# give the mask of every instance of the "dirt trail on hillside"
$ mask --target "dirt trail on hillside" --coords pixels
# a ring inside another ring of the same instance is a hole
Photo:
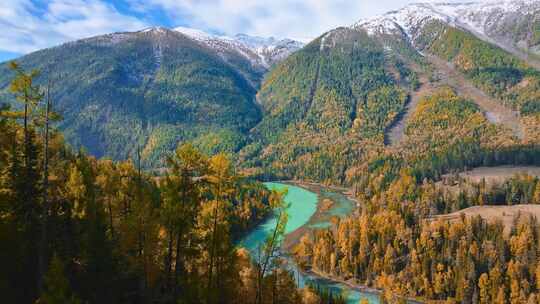
[[[435,91],[436,87],[428,81],[427,77],[420,77],[420,81],[421,85],[417,90],[411,93],[403,114],[400,115],[397,119],[391,126],[387,132],[385,136],[385,141],[387,145],[393,146],[399,144],[403,140],[406,127],[420,100],[424,97],[429,95]]]
[[[395,146],[403,141],[405,129],[410,118],[414,112],[418,103],[423,97],[431,94],[438,88],[442,86],[449,86],[455,89],[462,96],[476,103],[483,112],[487,120],[495,124],[501,125],[511,130],[515,136],[520,139],[524,139],[524,128],[520,120],[519,113],[504,106],[501,101],[489,96],[479,89],[474,86],[459,72],[450,64],[434,56],[427,56],[425,57],[434,68],[438,79],[434,82],[430,82],[422,71],[416,65],[411,68],[420,75],[420,81],[421,85],[419,89],[411,93],[409,101],[404,112],[388,130],[385,136],[386,145]]]

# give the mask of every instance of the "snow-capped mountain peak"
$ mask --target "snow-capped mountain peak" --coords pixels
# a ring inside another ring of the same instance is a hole
[[[303,43],[289,39],[277,39],[273,37],[266,38],[262,37],[252,36],[244,34],[238,34],[233,37],[222,35],[216,35],[195,29],[183,27],[178,27],[173,29],[217,51],[221,54],[233,51],[237,52],[252,62],[253,65],[260,65],[266,68],[284,59],[297,50],[303,47]]]
[[[414,41],[418,32],[426,22],[436,20],[466,30],[487,41],[513,48],[525,44],[529,49],[528,39],[533,28],[540,20],[540,0],[490,0],[486,1],[461,2],[455,3],[444,2],[416,3],[408,5],[399,10],[390,12],[376,17],[361,20],[351,27],[365,30],[371,35],[404,33],[410,41]],[[521,30],[520,26],[530,27]],[[516,36],[516,32],[522,34]]]
[[[216,39],[219,37],[217,36],[209,33],[196,29],[184,27],[175,27],[174,30],[192,38],[198,40],[203,41],[211,39]]]
[[[380,34],[392,34],[399,30],[405,32],[409,38],[414,38],[415,29],[423,25],[423,23],[429,20],[439,20],[445,22],[452,22],[451,17],[433,8],[432,4],[428,3],[417,3],[415,4],[411,4],[399,10],[389,12],[383,15],[367,19],[361,20],[352,26],[354,28],[361,28],[367,31],[369,35]]]
[[[244,34],[238,34],[234,36],[234,39],[241,42],[247,46],[254,48],[265,47],[276,44],[278,41],[276,38],[272,37],[265,38],[265,37],[252,36]]]

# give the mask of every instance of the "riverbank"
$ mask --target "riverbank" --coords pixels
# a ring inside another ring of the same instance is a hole
[[[341,278],[311,269],[303,272],[304,274],[318,278],[330,282],[341,284],[346,286],[350,289],[364,293],[376,295],[380,295],[384,292],[382,290],[364,285],[356,283],[350,280],[345,280]],[[408,304],[422,304],[426,303],[416,299],[407,297],[397,296],[406,300]]]
[[[343,217],[352,213],[356,207],[356,200],[350,199],[350,189],[332,186],[327,186],[320,184],[294,180],[288,180],[284,181],[278,181],[281,183],[302,188],[312,192],[317,195],[318,202],[315,213],[311,216],[307,223],[287,235],[282,244],[282,250],[289,253],[298,243],[302,236],[316,229],[321,229],[330,227],[333,220],[338,217]]]
[[[329,227],[334,218],[340,216],[332,211],[339,207],[343,203],[343,199],[348,200],[352,207],[347,214],[340,214],[344,216],[351,214],[356,208],[358,203],[356,199],[351,199],[352,191],[346,188],[333,186],[327,186],[322,184],[295,180],[279,181],[284,184],[299,187],[317,194],[318,202],[316,212],[312,215],[308,222],[285,237],[282,246],[282,251],[290,253],[297,244],[302,236],[314,230]],[[323,281],[325,285],[338,284],[342,285],[349,289],[365,294],[370,294],[376,296],[380,295],[383,291],[378,289],[357,283],[351,280],[347,280],[310,269],[306,271],[298,269],[304,277],[310,277],[319,281]],[[404,298],[408,303],[415,304],[422,304],[425,302],[410,298]],[[330,205],[328,201],[332,202]],[[328,225],[323,224],[328,223]]]
[[[349,188],[329,185],[325,185],[321,183],[303,181],[301,180],[283,180],[282,183],[290,184],[305,188],[312,191],[316,192],[320,192],[321,189],[328,189],[341,194],[345,196],[350,200],[358,204],[358,200],[356,199],[355,194],[353,190]]]
[[[319,278],[325,280],[345,285],[350,288],[360,292],[373,294],[380,295],[382,292],[382,290],[378,289],[352,282],[349,280],[344,280],[344,279],[311,269],[304,272],[305,274]]]

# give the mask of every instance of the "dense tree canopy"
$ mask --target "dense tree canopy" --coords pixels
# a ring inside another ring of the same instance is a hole
[[[0,289],[4,303],[272,303],[298,303],[303,297],[290,274],[273,254],[279,243],[271,245],[272,266],[255,263],[246,251],[236,248],[235,241],[276,208],[282,205],[282,193],[267,190],[262,184],[238,175],[231,161],[223,154],[208,156],[189,144],[182,144],[169,159],[167,168],[162,176],[153,176],[142,170],[140,157],[122,162],[95,159],[80,152],[74,153],[63,142],[62,135],[49,125],[36,123],[39,111],[12,112],[8,106],[2,106],[0,114],[0,269]],[[13,91],[21,97],[21,101],[36,110],[43,107],[42,90],[33,80],[37,74],[18,70],[20,74],[14,81]],[[313,291],[305,290],[313,299],[320,299]],[[276,230],[277,236],[282,233],[285,221]]]

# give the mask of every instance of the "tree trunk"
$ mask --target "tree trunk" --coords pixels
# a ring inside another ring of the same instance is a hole
[[[217,224],[218,212],[219,204],[219,200],[216,199],[216,205],[214,211],[214,218],[213,225],[212,238],[211,245],[210,260],[208,273],[207,294],[207,304],[211,303],[210,302],[211,293],[210,291],[212,286],[213,276],[214,261],[215,257],[216,238]],[[217,193],[221,193],[220,188]]]
[[[28,99],[29,99],[26,93],[25,95],[24,116],[24,134],[25,154],[25,166],[28,166],[28,142],[29,138],[28,131]]]
[[[107,202],[109,214],[110,227],[111,233],[111,237],[114,241],[114,235],[113,218],[113,214],[111,200],[110,198],[106,200],[108,201]]]
[[[165,264],[166,272],[166,287],[168,292],[172,291],[171,280],[172,264],[173,244],[173,237],[172,228],[169,232],[169,238],[168,251],[166,259],[166,266]]]
[[[41,233],[39,245],[38,262],[38,291],[41,293],[43,286],[43,281],[47,265],[47,250],[46,250],[48,239],[48,220],[49,216],[48,193],[48,181],[49,143],[49,124],[50,102],[50,88],[51,84],[50,80],[47,86],[46,97],[45,122],[44,147],[43,174],[43,187],[42,191],[43,199],[43,209],[41,223]],[[27,113],[28,107],[26,102],[25,105],[25,146],[27,147],[29,143],[26,135],[27,129]],[[28,159],[28,147],[26,153]]]
[[[278,233],[279,226],[281,223],[282,216],[282,212],[280,211],[272,237],[270,241],[269,248],[264,254],[265,254],[264,261],[261,268],[259,276],[259,282],[261,282],[260,285],[262,285],[262,281],[267,270],[271,257],[272,257],[275,250]],[[258,295],[256,303],[259,304],[262,302],[262,286],[260,286]]]
[[[177,243],[176,250],[175,263],[174,284],[174,291],[173,295],[174,299],[174,303],[178,302],[178,284],[181,264],[180,257],[181,235],[180,230],[177,235]]]

